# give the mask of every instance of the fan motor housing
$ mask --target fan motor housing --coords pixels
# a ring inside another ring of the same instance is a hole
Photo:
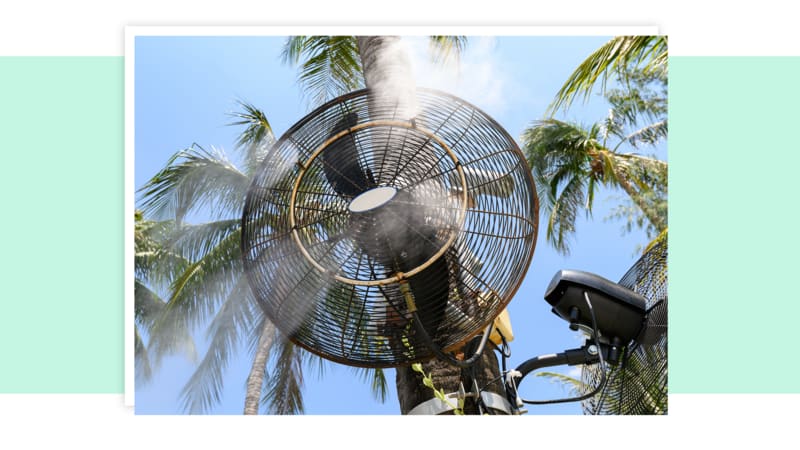
[[[591,335],[593,327],[592,317],[584,296],[588,295],[591,301],[600,334],[600,342],[607,342],[611,339],[618,338],[622,344],[626,344],[638,336],[642,329],[645,318],[647,300],[635,292],[597,275],[582,271],[572,270],[561,270],[555,275],[546,289],[545,298],[553,308],[553,312],[560,317],[575,324]]]

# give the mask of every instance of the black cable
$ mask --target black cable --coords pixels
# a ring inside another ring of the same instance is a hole
[[[503,384],[502,384],[506,399],[509,403],[509,405],[516,405],[515,397],[509,389],[506,380],[509,372],[507,366],[507,361],[511,356],[510,345],[498,327],[497,331],[501,339],[501,347],[497,350],[501,355],[501,376],[489,382],[484,388],[502,379]],[[511,406],[512,413],[515,407],[516,406]]]
[[[602,349],[599,348],[599,332],[594,311],[587,292],[583,292],[592,320],[594,342],[598,345],[598,351],[599,363],[601,367],[601,380],[597,387],[590,392],[581,396],[549,400],[536,401],[521,399],[522,403],[534,405],[553,404],[580,401],[587,399],[595,395],[603,389],[607,381],[606,373],[607,367],[603,355]]]
[[[499,376],[493,379],[488,382],[482,387],[479,389],[481,392],[493,384],[499,381],[504,379],[506,376],[505,372]]]
[[[450,355],[445,354],[440,347],[435,344],[430,336],[425,329],[420,318],[415,310],[412,314],[412,320],[418,333],[422,339],[424,344],[431,349],[438,359],[457,367],[462,368],[468,368],[474,365],[482,355],[484,349],[492,330],[493,322],[488,325],[485,330],[479,345],[472,357],[464,361],[457,360]],[[398,314],[403,315],[399,308],[391,301],[379,284],[378,289],[387,301],[387,302]],[[370,265],[370,269],[374,278],[375,274],[373,269]]]
[[[482,337],[479,345],[474,354],[469,358],[462,361],[444,353],[441,348],[434,343],[430,336],[424,328],[421,320],[416,311],[412,314],[414,324],[418,335],[422,338],[424,344],[430,348],[439,359],[454,366],[461,368],[468,368],[475,364],[481,357],[493,326],[491,322],[486,328]]]
[[[506,359],[511,357],[511,353],[510,352],[510,348],[507,341],[499,327],[496,330],[501,340],[501,346],[498,350],[502,357],[502,368],[504,373],[506,370]]]

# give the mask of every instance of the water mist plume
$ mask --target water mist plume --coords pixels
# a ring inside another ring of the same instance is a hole
[[[396,105],[396,109],[392,113],[396,119],[409,120],[417,114],[418,108],[416,96],[416,89],[410,57],[406,43],[396,36],[362,36],[357,38],[360,50],[366,85],[375,97],[375,104]]]

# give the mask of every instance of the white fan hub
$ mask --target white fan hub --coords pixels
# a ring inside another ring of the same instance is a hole
[[[365,191],[352,199],[348,207],[351,212],[356,213],[361,213],[376,209],[390,202],[395,196],[397,192],[396,188],[388,186],[381,186]]]

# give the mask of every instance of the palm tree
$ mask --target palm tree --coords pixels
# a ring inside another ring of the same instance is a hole
[[[620,153],[624,145],[636,149],[643,145],[653,145],[667,137],[667,38],[662,36],[621,36],[611,40],[589,56],[573,73],[559,91],[549,109],[551,114],[562,108],[567,109],[578,95],[588,98],[598,80],[602,82],[602,90],[612,107],[604,123],[586,127],[557,120],[551,117],[535,122],[523,135],[524,146],[535,174],[543,207],[549,213],[547,238],[558,251],[568,253],[567,237],[575,231],[575,219],[579,210],[585,208],[590,213],[595,190],[598,183],[622,189],[633,206],[622,205],[613,213],[615,217],[628,217],[628,231],[633,223],[646,229],[652,240],[645,250],[645,255],[658,246],[658,251],[666,251],[667,231],[667,162],[633,153]],[[657,383],[641,384],[638,376],[623,379],[617,375],[617,368],[612,368],[608,374],[610,380],[601,399],[587,401],[591,408],[620,413],[651,414],[665,414],[667,410],[666,385]],[[629,361],[625,374],[649,373],[655,368],[666,375],[666,344],[666,335],[663,335],[662,348],[636,347],[636,356]],[[551,378],[565,385],[577,396],[591,389],[583,382],[558,373],[544,372],[537,375]],[[616,76],[621,88],[606,90],[606,83],[610,76]],[[630,403],[619,403],[621,398],[638,399],[633,410]],[[609,137],[617,138],[616,146],[608,147]],[[666,276],[666,266],[662,266],[657,276]],[[648,123],[638,128],[642,119]]]
[[[355,89],[365,87],[371,89],[377,95],[386,90],[411,89],[415,86],[407,55],[397,45],[400,38],[395,36],[294,36],[287,39],[284,49],[284,61],[294,64],[299,66],[299,80],[310,97],[318,104]],[[422,372],[429,375],[438,389],[448,392],[457,392],[462,384],[470,391],[475,383],[484,390],[503,394],[498,361],[493,352],[487,349],[480,361],[467,371],[438,360],[432,360],[422,365]],[[401,413],[405,414],[418,404],[434,397],[433,391],[425,385],[422,373],[415,371],[410,365],[396,368],[396,386]],[[466,38],[462,36],[430,36],[430,43],[435,59],[441,62],[457,59],[460,52],[466,45]],[[466,412],[476,412],[474,405],[468,406]],[[389,89],[383,89],[386,83],[396,83]]]
[[[536,181],[542,207],[547,218],[547,239],[558,252],[569,253],[569,239],[575,231],[575,222],[581,210],[590,215],[596,190],[600,185],[622,189],[636,209],[620,207],[615,214],[622,216],[629,212],[629,226],[634,221],[646,226],[652,238],[667,228],[666,196],[667,192],[667,162],[624,150],[637,150],[643,146],[653,146],[667,137],[666,72],[649,72],[642,69],[620,69],[618,79],[623,87],[606,92],[606,98],[612,107],[606,120],[588,127],[551,118],[536,121],[523,133],[522,142]],[[648,122],[641,127],[642,120]]]
[[[243,332],[248,329],[253,362],[247,385],[245,413],[256,413],[260,402],[267,401],[269,413],[296,413],[302,411],[302,366],[307,365],[311,356],[294,345],[278,332],[255,305],[243,279],[239,255],[239,217],[245,192],[258,162],[273,140],[272,131],[263,113],[250,105],[242,104],[244,111],[236,114],[236,125],[247,126],[236,146],[243,151],[244,170],[239,170],[222,152],[195,145],[174,155],[163,169],[140,189],[145,214],[172,221],[176,230],[161,244],[189,262],[184,270],[169,277],[169,295],[152,326],[147,349],[159,358],[178,349],[178,336],[186,336],[206,322],[210,347],[181,393],[185,409],[190,412],[207,412],[219,399],[223,383],[222,373],[237,345],[244,339]],[[387,64],[386,60],[376,57],[381,49],[396,43],[397,37],[337,37],[289,37],[284,54],[286,61],[297,62],[304,56],[300,79],[313,101],[321,102],[346,91],[380,82],[390,67],[393,77],[408,64]],[[461,369],[433,361],[425,368],[447,392],[456,391],[463,380],[468,387],[474,382],[500,393],[498,364],[494,355],[488,351],[479,366],[462,378]],[[421,401],[433,397],[420,375],[409,368],[398,369],[397,382],[402,411],[406,412]],[[461,37],[432,36],[431,41],[439,60],[455,59],[466,40]],[[370,383],[377,398],[386,399],[386,381],[382,370],[360,370],[362,377]],[[215,220],[198,225],[185,225],[186,216],[202,208],[208,209]],[[265,369],[271,354],[275,359],[274,371],[268,374]],[[485,365],[490,369],[476,370]]]
[[[167,285],[168,299],[159,303],[159,309],[151,320],[147,349],[157,360],[168,354],[174,353],[179,343],[178,338],[189,336],[200,326],[205,325],[209,348],[181,392],[184,409],[192,413],[206,412],[219,400],[223,384],[223,371],[240,345],[249,338],[255,361],[266,361],[272,349],[286,347],[272,325],[257,307],[244,277],[240,261],[240,216],[245,194],[257,165],[273,140],[272,130],[264,114],[249,103],[241,103],[242,111],[234,114],[236,121],[232,124],[246,126],[237,143],[245,167],[241,171],[220,151],[194,145],[173,155],[162,170],[140,189],[143,213],[171,222],[173,228],[158,241],[162,253],[179,255],[184,265],[160,275]],[[297,413],[300,382],[297,386],[283,385],[273,390],[271,410],[276,413]],[[265,382],[249,380],[245,411],[254,413],[251,398],[260,399]],[[185,224],[186,218],[201,208],[210,212],[211,221],[195,225]],[[148,298],[137,289],[136,296],[137,304]],[[277,373],[270,379],[287,378],[288,374]],[[291,351],[281,350],[287,359],[293,356]],[[136,244],[148,242],[137,235]]]
[[[140,189],[144,212],[157,217],[168,218],[169,232],[161,232],[159,241],[146,240],[144,234],[136,234],[137,246],[157,248],[160,254],[176,255],[183,264],[170,271],[151,270],[144,273],[158,274],[168,298],[156,304],[160,307],[147,316],[149,342],[145,348],[142,340],[137,340],[137,350],[146,357],[148,349],[157,359],[180,350],[178,343],[193,344],[189,337],[197,327],[205,326],[209,348],[181,392],[184,409],[191,413],[206,413],[219,401],[224,383],[223,372],[243,342],[248,340],[252,363],[246,386],[244,414],[257,414],[263,404],[271,414],[294,414],[302,412],[303,367],[319,366],[319,358],[295,346],[280,333],[257,306],[244,276],[240,256],[240,221],[245,195],[259,164],[274,141],[272,129],[264,113],[252,105],[241,102],[242,111],[231,114],[235,120],[230,125],[245,127],[236,143],[242,160],[241,170],[221,151],[213,149],[209,151],[197,145],[178,152],[170,158],[165,167]],[[386,399],[386,384],[381,371],[376,371],[368,377],[377,398]],[[212,220],[198,225],[186,225],[185,218],[201,208],[211,211]],[[137,284],[136,301],[151,304],[149,292],[141,294]],[[142,357],[136,371],[149,372],[148,360]],[[148,269],[147,260],[137,259],[137,271]],[[274,361],[273,370],[266,370],[269,361]]]

